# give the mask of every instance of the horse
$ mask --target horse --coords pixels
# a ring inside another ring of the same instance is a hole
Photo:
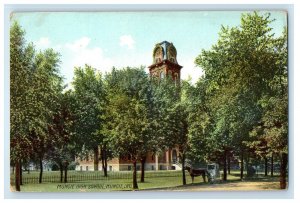
[[[205,183],[206,181],[206,177],[205,179],[206,174],[208,174],[207,170],[205,169],[200,169],[202,168],[196,169],[194,169],[188,166],[185,166],[185,170],[189,170],[188,171],[192,179],[192,184],[194,181],[194,177],[198,176],[202,176],[202,177],[204,181]]]

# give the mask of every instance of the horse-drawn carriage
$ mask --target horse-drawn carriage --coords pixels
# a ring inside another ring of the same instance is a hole
[[[215,163],[211,163],[213,164],[208,164],[207,166],[207,170],[209,182],[213,183],[214,182],[218,179],[220,178],[220,176],[219,165]]]
[[[190,166],[186,166],[185,169],[188,170],[189,173],[192,179],[192,184],[194,181],[194,177],[201,176],[202,176],[204,182],[206,182],[205,176],[206,177],[207,175],[208,181],[208,182],[213,183],[218,179],[220,178],[219,165],[215,163],[211,163],[213,164],[208,164],[206,168],[193,168]]]

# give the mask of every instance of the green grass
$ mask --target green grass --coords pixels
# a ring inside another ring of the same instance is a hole
[[[108,173],[108,177],[104,177],[103,172],[101,171],[68,171],[68,182],[77,182],[93,180],[106,181],[116,179],[120,179],[124,180],[128,179],[131,180],[132,178],[132,171],[109,172]],[[181,176],[181,171],[145,171],[145,176],[146,178],[167,177],[174,177]],[[42,182],[53,182],[55,183],[60,182],[60,172],[54,171],[52,172],[44,172]],[[23,173],[23,182],[24,184],[31,183],[38,183],[39,177],[39,172],[30,172],[29,174],[27,173]],[[13,183],[14,178],[14,174],[11,174],[11,182]],[[137,175],[139,179],[140,177],[140,172],[137,172]]]
[[[53,177],[58,181],[52,182],[34,183],[26,183],[21,186],[21,191],[26,192],[83,192],[128,191],[132,191],[132,172],[110,172],[108,178],[103,177],[103,173],[99,171],[100,172],[84,172],[70,171],[68,174],[69,182],[65,184],[66,183],[59,183],[59,172],[44,172],[44,178],[47,179],[47,177]],[[139,190],[176,188],[182,186],[182,180],[181,171],[146,171],[145,176],[145,182],[143,183],[140,182],[140,173],[138,173],[138,184]],[[228,177],[228,181],[224,182],[220,180],[215,184],[224,184],[229,183],[240,182],[239,171],[231,171],[231,173]],[[196,177],[193,185],[191,181],[191,178],[187,172],[186,174],[187,186],[198,185],[204,185],[209,183],[204,183],[202,177]],[[274,178],[266,177],[262,175],[259,175],[252,178],[246,178],[247,181],[274,181]],[[24,181],[27,178],[31,178],[38,179],[39,172],[33,172],[29,174],[23,174]],[[72,180],[71,177],[76,177],[91,178],[96,177],[100,179],[94,180],[87,180],[77,181],[73,178]]]
[[[112,179],[108,180],[98,180],[82,181],[70,183],[53,183],[31,184],[23,184],[21,187],[21,191],[28,192],[92,192],[105,191],[126,190],[124,191],[132,190],[132,179]],[[138,185],[140,190],[146,189],[163,188],[170,187],[174,187],[182,185],[182,179],[180,175],[176,177],[155,177],[145,178],[145,182],[141,183],[138,179]],[[187,184],[191,184],[191,178],[187,176]],[[202,179],[198,178],[195,182],[202,182]]]
[[[93,177],[96,173],[100,179],[96,180],[71,181],[67,183],[59,183],[59,181],[54,182],[32,183],[24,183],[21,187],[21,191],[26,192],[90,192],[123,190],[127,191],[132,189],[132,172],[111,172],[108,174],[108,178],[103,177],[102,172],[79,172],[73,171],[68,173],[68,178],[74,176],[89,177]],[[140,173],[138,173],[138,185],[140,190],[147,189],[161,188],[174,187],[182,185],[182,180],[181,171],[145,171],[145,182],[143,183],[140,182]],[[46,180],[48,176],[56,179],[59,180],[59,172],[45,172],[43,176]],[[23,174],[23,182],[27,178],[33,178],[38,180],[39,172],[32,172],[29,174]],[[202,177],[195,177],[195,183],[203,182]],[[186,175],[187,184],[191,184],[191,177]],[[13,180],[14,176],[12,174],[11,179]]]

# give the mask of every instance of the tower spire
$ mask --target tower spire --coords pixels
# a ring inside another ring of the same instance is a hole
[[[148,67],[151,76],[155,76],[160,78],[164,78],[166,76],[170,76],[174,80],[180,80],[180,71],[182,67],[182,66],[178,64],[177,59],[177,51],[173,43],[171,43],[167,41],[163,41],[161,42],[156,44],[153,50],[153,64]]]

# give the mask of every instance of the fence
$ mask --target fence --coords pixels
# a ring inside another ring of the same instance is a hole
[[[104,175],[102,171],[93,171],[89,172],[85,171],[68,171],[67,176],[67,182],[70,183],[80,182],[94,180],[100,180],[107,181],[116,179],[131,180],[132,178],[132,171],[120,172],[108,172],[108,176],[104,178]],[[181,175],[181,171],[145,171],[145,178],[151,178],[172,177],[177,177]],[[43,172],[42,182],[47,183],[60,183],[61,179],[60,176],[60,172]],[[39,183],[39,173],[37,172],[25,173],[23,171],[22,178],[22,183],[25,184],[30,184]],[[14,174],[11,174],[10,178],[12,185],[14,182],[14,178],[15,178]],[[141,173],[137,171],[137,178],[140,178]]]
[[[103,171],[68,171],[67,178],[67,183],[72,183],[97,180],[102,181],[118,180],[116,179],[127,181],[132,181],[132,171],[108,171],[108,176],[104,178]],[[181,177],[181,171],[145,171],[145,178],[156,178]],[[51,172],[43,172],[42,183],[60,183],[60,171],[55,171]],[[23,172],[22,177],[22,184],[39,184],[39,172],[31,172],[28,174],[27,172]],[[256,171],[256,175],[263,175],[265,170],[261,169]],[[10,179],[12,184],[14,184],[15,175],[11,173]],[[239,170],[232,171],[232,175],[236,174],[237,175],[239,174]],[[274,169],[274,175],[279,175],[279,171]],[[139,170],[137,173],[137,178],[139,179],[141,174]],[[244,171],[244,172],[246,176],[246,171]],[[222,173],[222,170],[219,171]],[[270,170],[269,173],[270,176]]]

